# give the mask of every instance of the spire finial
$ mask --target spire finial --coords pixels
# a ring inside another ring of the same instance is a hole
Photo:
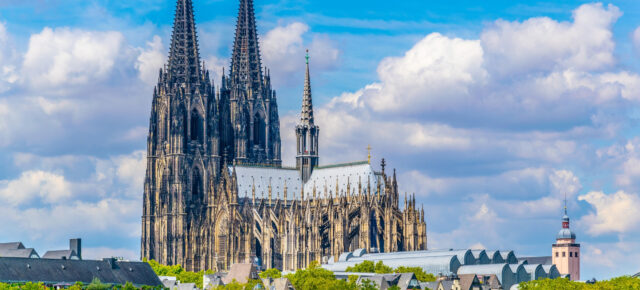
[[[368,158],[367,156],[368,160],[369,165],[371,162],[371,149],[372,149],[370,145],[367,146]]]
[[[567,195],[565,191],[564,206],[564,212],[566,216],[567,214]]]
[[[310,79],[309,56],[309,51],[307,48],[306,53],[306,68],[303,98],[301,116],[301,121],[302,125],[306,125],[311,126],[314,124],[313,107],[311,87]]]

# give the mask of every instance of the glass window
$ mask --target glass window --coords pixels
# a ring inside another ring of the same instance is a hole
[[[573,257],[573,252],[569,252],[569,256],[572,257]]]
[[[578,252],[575,252],[575,255],[573,256],[578,257],[579,253],[578,255]]]
[[[557,257],[559,257],[559,252],[556,252],[555,255]]]
[[[566,252],[562,252],[562,257],[566,257]]]

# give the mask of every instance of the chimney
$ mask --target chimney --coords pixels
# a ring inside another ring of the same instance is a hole
[[[70,250],[75,251],[76,255],[78,256],[79,260],[82,260],[81,245],[81,239],[79,238],[75,238],[77,239],[70,239]]]

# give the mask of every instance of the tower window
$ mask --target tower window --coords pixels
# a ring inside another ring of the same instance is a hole
[[[562,257],[566,257],[566,252],[562,252]]]
[[[574,257],[576,257],[577,259],[578,255],[578,251],[577,253],[576,251]]]
[[[572,257],[573,257],[573,252],[569,252],[569,256]]]
[[[557,257],[559,257],[559,252],[556,252],[555,255]]]
[[[191,117],[191,140],[201,142],[203,141],[203,130],[204,126],[203,125],[203,121],[199,113],[195,110],[193,110]]]

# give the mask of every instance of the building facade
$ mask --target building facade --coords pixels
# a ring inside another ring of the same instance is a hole
[[[143,258],[154,259],[163,264],[181,264],[188,270],[228,270],[231,264],[252,262],[267,268],[293,270],[305,267],[312,261],[335,259],[343,252],[362,248],[388,252],[427,249],[424,209],[418,209],[414,196],[408,199],[405,195],[402,211],[395,172],[387,175],[383,159],[379,172],[367,161],[324,166],[319,166],[319,127],[314,123],[308,55],[300,124],[296,125],[297,147],[296,167],[287,168],[281,165],[279,120],[275,90],[271,89],[269,71],[261,66],[260,53],[252,0],[241,0],[239,10],[230,73],[223,75],[219,89],[215,87],[204,64],[200,62],[192,0],[178,0],[168,63],[160,70],[158,83],[154,90],[149,130],[143,204],[141,254]]]
[[[580,244],[576,243],[576,235],[570,228],[570,220],[567,214],[567,208],[565,204],[564,211],[564,215],[562,219],[562,228],[558,233],[556,237],[556,243],[552,245],[552,263],[556,265],[559,271],[563,275],[568,275],[571,280],[576,281],[580,280]]]

